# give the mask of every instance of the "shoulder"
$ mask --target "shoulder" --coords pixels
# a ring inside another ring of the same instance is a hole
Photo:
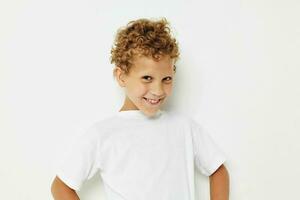
[[[115,132],[121,127],[121,123],[120,119],[115,116],[116,115],[112,115],[101,119],[96,120],[90,124],[91,125],[87,128],[86,135],[89,137],[97,137],[99,141],[100,140],[104,140]]]
[[[177,121],[177,122],[181,122],[185,124],[187,126],[191,128],[200,128],[204,125],[203,124],[200,119],[197,118],[181,111],[170,111],[169,113],[168,111],[169,118],[170,118]]]
[[[191,116],[186,113],[185,113],[181,111],[168,111],[168,118],[179,123],[180,124],[182,124],[189,125],[195,121]]]
[[[182,111],[179,111],[175,110],[173,111],[168,111],[168,114],[173,117],[178,119],[185,120],[189,120],[191,117],[186,113]]]

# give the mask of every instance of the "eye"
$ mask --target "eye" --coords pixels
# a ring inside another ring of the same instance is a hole
[[[146,80],[150,80],[151,80],[151,77],[149,76],[143,76],[142,78]],[[150,79],[149,79],[149,78],[150,78]]]
[[[150,76],[144,76],[142,77],[144,80],[151,81],[152,79],[152,77]],[[169,82],[172,80],[172,76],[171,78],[170,76],[165,78],[162,80]]]
[[[167,81],[171,81],[172,79],[172,77],[166,77],[165,80]]]

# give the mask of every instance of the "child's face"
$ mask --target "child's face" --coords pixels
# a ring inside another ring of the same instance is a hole
[[[153,116],[159,109],[165,101],[166,101],[167,97],[171,95],[174,78],[174,59],[172,59],[168,56],[163,57],[160,61],[157,62],[153,59],[143,56],[135,59],[133,66],[131,67],[128,75],[126,75],[119,69],[117,69],[117,79],[121,87],[124,87],[126,95],[125,101],[123,106],[120,110],[140,110],[148,116]],[[158,103],[152,102],[152,103],[145,99],[159,100]]]

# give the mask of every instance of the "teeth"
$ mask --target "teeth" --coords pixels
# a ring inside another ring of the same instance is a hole
[[[152,103],[157,103],[158,101],[159,100],[155,101],[156,100],[149,100],[151,99],[147,100],[150,101]]]
[[[155,104],[159,102],[159,100],[148,99],[146,98],[147,101],[153,104]]]

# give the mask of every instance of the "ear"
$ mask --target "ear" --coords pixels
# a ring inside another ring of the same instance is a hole
[[[116,66],[114,70],[114,74],[116,79],[117,79],[118,83],[120,86],[121,87],[125,87],[126,85],[126,75],[125,73],[120,67]]]

